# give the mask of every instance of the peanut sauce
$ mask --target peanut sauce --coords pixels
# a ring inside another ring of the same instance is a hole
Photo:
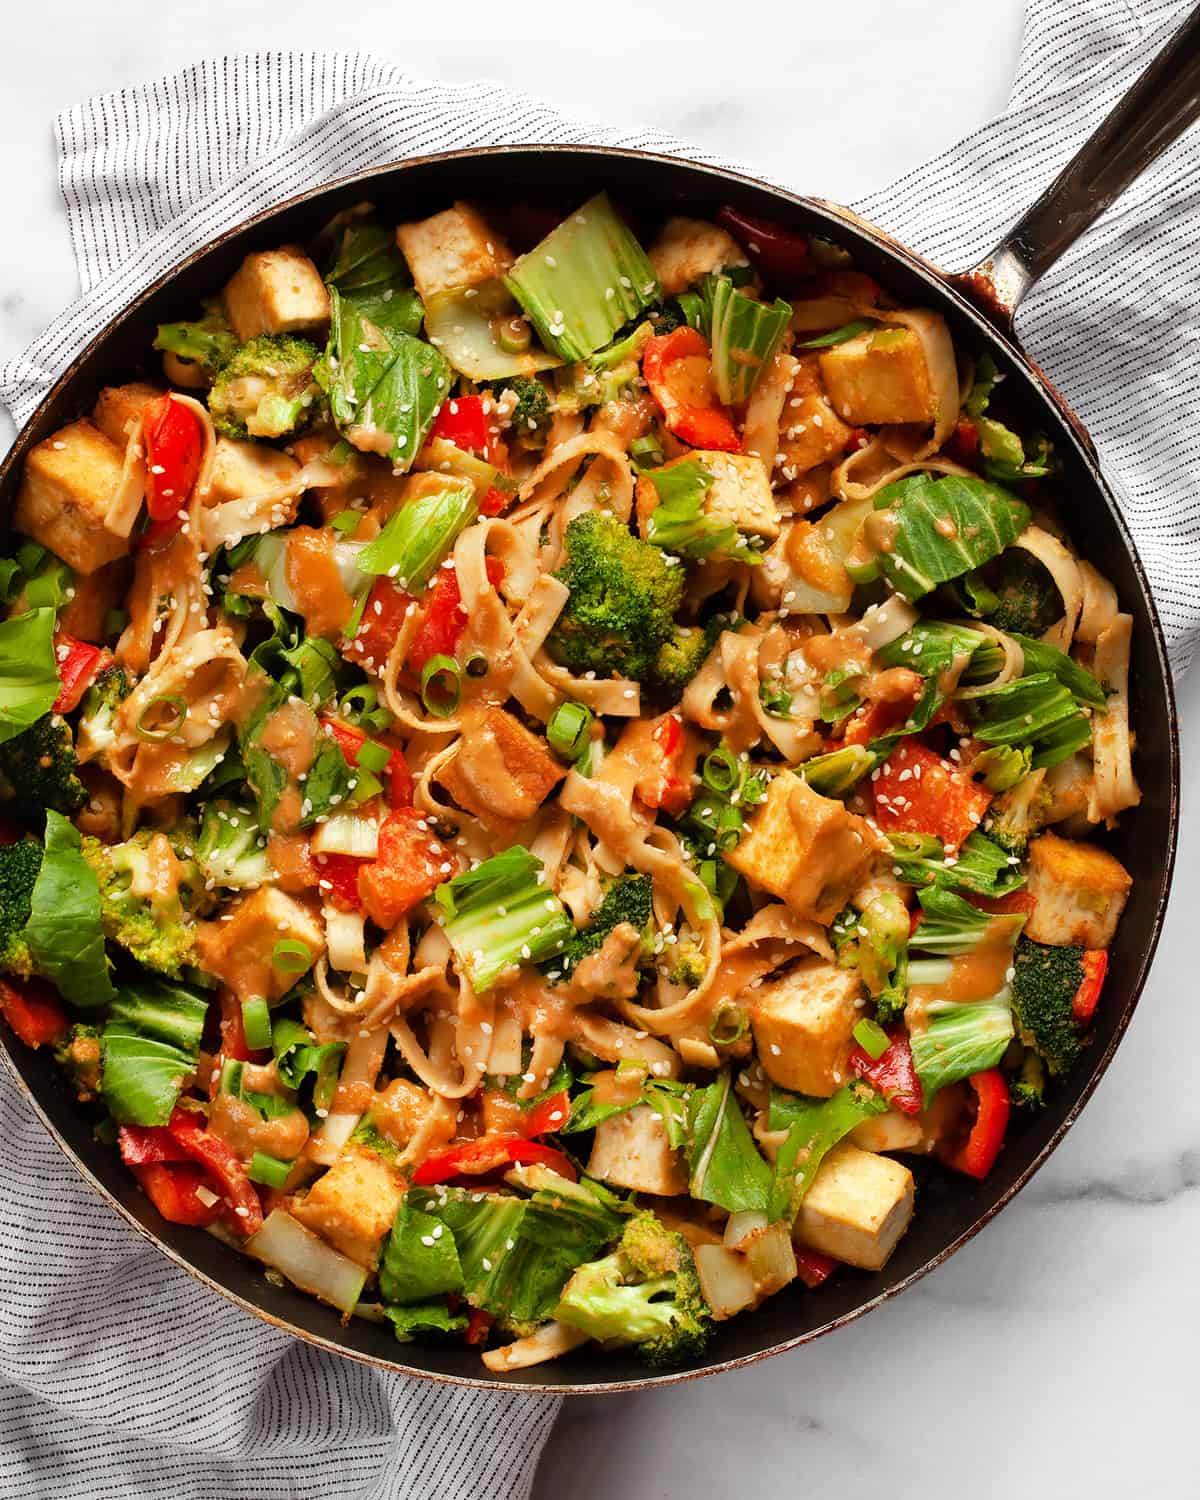
[[[331,638],[340,633],[354,611],[354,600],[345,588],[334,555],[335,539],[329,531],[297,526],[288,536],[286,551],[286,577],[310,633]]]

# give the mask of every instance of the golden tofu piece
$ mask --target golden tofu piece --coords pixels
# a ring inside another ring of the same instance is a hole
[[[680,216],[668,220],[647,252],[665,295],[675,295],[706,274],[731,266],[747,264],[746,253],[733,237],[722,228],[709,222]]]
[[[198,924],[196,931],[199,966],[228,986],[242,1001],[252,998],[278,999],[298,981],[299,971],[274,966],[273,953],[279,941],[300,942],[308,949],[314,964],[326,950],[323,925],[305,904],[275,887],[266,885],[239,900],[226,918]]]
[[[604,1120],[596,1127],[592,1151],[587,1170],[589,1175],[615,1186],[656,1195],[671,1196],[687,1192],[688,1175],[679,1150],[670,1146],[661,1116],[651,1105],[638,1105]]]
[[[785,479],[792,480],[819,466],[834,462],[846,451],[852,436],[852,428],[842,421],[822,393],[814,392],[790,398],[782,419],[778,452],[784,459],[779,469]]]
[[[914,1180],[909,1168],[893,1159],[862,1150],[843,1141],[825,1157],[799,1209],[793,1233],[796,1242],[868,1271],[882,1269],[912,1219],[914,1204]]]
[[[90,574],[77,574],[73,584],[74,592],[67,604],[59,610],[58,625],[67,634],[94,644],[104,644],[110,634],[106,624],[109,613],[122,607],[129,587],[131,572],[129,559],[122,557]]]
[[[459,200],[449,209],[423,220],[399,225],[396,230],[397,243],[407,262],[417,290],[426,301],[438,293],[454,289],[474,287],[503,275],[511,265],[513,257],[507,245],[472,205]]]
[[[129,551],[129,540],[106,530],[104,521],[122,472],[123,452],[87,419],[79,419],[36,445],[27,456],[13,516],[13,525],[55,553],[77,573],[90,574]]]
[[[820,356],[821,373],[833,407],[843,420],[855,426],[907,423],[932,424],[936,415],[936,400],[920,337],[911,329],[899,325],[872,329],[828,350]]]
[[[852,1030],[861,1016],[862,982],[856,970],[844,969],[819,956],[800,961],[778,978],[747,992],[743,998],[749,1001],[752,1029],[759,1061],[772,1082],[787,1090],[815,1097],[830,1097],[848,1077],[848,1060],[853,1043]]]
[[[205,497],[205,503],[210,506],[263,493],[277,488],[291,479],[299,472],[300,465],[293,459],[278,450],[262,444],[235,441],[224,436],[217,436],[210,485]]]
[[[249,254],[224,289],[223,300],[226,315],[239,340],[244,341],[261,334],[314,333],[326,329],[330,316],[330,303],[327,291],[315,265],[299,246],[292,246]]]
[[[96,427],[115,445],[123,451],[129,435],[129,423],[140,423],[143,411],[148,402],[165,394],[160,386],[138,381],[119,386],[104,387],[100,392],[93,409],[92,419]]]
[[[699,460],[713,476],[713,482],[704,502],[704,513],[711,518],[734,524],[740,533],[775,540],[780,534],[780,522],[766,469],[761,460],[753,456],[701,450],[689,455]]]
[[[291,1215],[356,1263],[370,1270],[377,1266],[383,1241],[390,1231],[405,1191],[405,1180],[397,1169],[373,1152],[353,1148],[344,1153],[314,1185],[304,1198],[292,1200]]]
[[[1030,843],[1029,850],[1028,892],[1036,901],[1025,927],[1025,935],[1035,942],[1058,946],[1078,945],[1093,950],[1110,946],[1133,880],[1117,858],[1097,845],[1067,839],[1047,832]]]
[[[901,1152],[916,1152],[924,1150],[924,1133],[920,1120],[890,1108],[885,1114],[871,1117],[861,1122],[850,1131],[846,1138],[851,1144],[865,1151],[876,1153]]]
[[[828,925],[866,875],[881,843],[863,818],[851,813],[840,801],[820,796],[792,771],[782,771],[773,778],[766,798],[750,818],[741,841],[726,856],[728,864],[752,883],[783,899],[797,915]]]
[[[527,730],[515,717],[499,707],[472,707],[462,714],[463,730],[457,751],[451,760],[438,772],[437,779],[461,808],[478,818],[485,828],[497,834],[512,833],[531,817],[565,773],[565,767],[554,756],[543,739]]]

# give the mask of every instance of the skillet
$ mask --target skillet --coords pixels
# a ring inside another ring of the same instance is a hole
[[[790,1288],[757,1310],[720,1325],[701,1363],[669,1374],[651,1374],[632,1355],[585,1346],[557,1363],[487,1379],[475,1351],[459,1346],[397,1345],[389,1329],[356,1319],[343,1328],[337,1313],[289,1287],[273,1286],[256,1264],[200,1231],[164,1224],[110,1147],[100,1144],[49,1055],[22,1047],[0,1021],[0,1050],[18,1085],[59,1146],[94,1189],[176,1265],[268,1323],[331,1351],[412,1375],[484,1387],[591,1394],[668,1384],[745,1364],[817,1338],[906,1289],[977,1233],[1013,1197],[1054,1150],[1095,1089],[1132,1017],[1161,932],[1175,855],[1179,799],[1179,758],[1175,707],[1162,632],[1142,566],[1082,424],[1016,342],[1011,317],[1025,292],[1119,194],[1200,112],[1200,9],[1195,11],[1059,177],[977,268],[949,277],[842,207],[786,193],[744,176],[647,153],[586,147],[497,147],[419,158],[379,168],[303,193],[222,236],[152,284],[76,359],[39,406],[0,468],[0,514],[12,505],[26,453],[34,444],[90,407],[101,385],[131,377],[144,366],[157,323],[174,317],[225,281],[249,251],[313,239],[334,213],[370,198],[392,221],[434,213],[454,198],[529,197],[569,206],[606,187],[639,224],[680,212],[711,217],[724,203],[795,231],[833,239],[905,306],[932,306],[945,316],[957,348],[992,355],[1033,425],[1049,434],[1062,460],[1066,517],[1088,517],[1084,552],[1115,585],[1123,608],[1134,616],[1130,711],[1143,801],[1109,841],[1135,882],[1110,955],[1109,975],[1092,1046],[1040,1115],[1018,1118],[993,1174],[979,1184],[917,1161],[919,1214],[882,1273],[844,1271],[817,1293]]]

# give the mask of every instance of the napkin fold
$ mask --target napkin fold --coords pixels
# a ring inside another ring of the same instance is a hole
[[[524,1500],[559,1404],[556,1398],[476,1391],[393,1376],[315,1349],[255,1321],[169,1264],[84,1185],[3,1073],[0,1079],[0,1489],[6,1500],[176,1500]],[[83,292],[22,355],[0,367],[0,398],[21,425],[71,359],[152,279],[226,229],[306,188],[375,165],[430,152],[501,143],[584,143],[634,147],[737,167],[659,133],[578,122],[493,82],[451,86],[419,79],[368,54],[286,52],[208,60],[166,79],[91,99],[56,119],[60,180]],[[1023,341],[1088,425],[1145,560],[1178,669],[1187,665],[1200,630],[1200,504],[1191,493],[1200,447],[1196,410],[1197,274],[1194,270],[1200,142],[1195,129],[1180,139],[1032,292],[1017,319]],[[1062,166],[1183,16],[1178,0],[1031,0],[1009,111],[857,209],[940,265],[956,270],[979,259]]]

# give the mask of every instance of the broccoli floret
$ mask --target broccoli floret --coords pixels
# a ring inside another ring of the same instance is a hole
[[[711,1331],[711,1311],[702,1295],[690,1247],[681,1235],[666,1228],[654,1214],[642,1211],[631,1218],[616,1249],[606,1257],[579,1267],[568,1282],[553,1316],[604,1343],[634,1344],[651,1365],[669,1366],[695,1359],[702,1353]]]
[[[1045,1102],[1046,1070],[1041,1058],[1034,1050],[1028,1050],[1022,1060],[1019,1072],[1010,1084],[1010,1096],[1013,1103],[1020,1106],[1041,1107]]]
[[[13,738],[0,745],[0,797],[18,802],[24,810],[34,815],[47,807],[68,816],[77,811],[87,799],[86,790],[77,773],[78,762],[71,728],[60,715],[49,713]]]
[[[55,1059],[69,1075],[80,1101],[85,1103],[99,1094],[102,1058],[101,1032],[97,1026],[79,1023],[73,1026],[69,1038],[55,1050]]]
[[[237,337],[229,327],[218,299],[213,299],[204,305],[204,314],[199,320],[159,324],[153,347],[186,366],[195,366],[197,374],[207,383],[211,383],[220,367],[237,348]],[[171,373],[168,359],[168,378]]]
[[[31,913],[31,896],[42,862],[43,846],[32,838],[23,840],[0,847],[0,969],[27,977],[32,973],[31,958],[23,934]]]
[[[510,414],[511,432],[528,448],[539,448],[544,446],[553,414],[550,396],[546,386],[536,377],[514,377],[494,383],[493,389],[499,394],[507,390],[514,393],[518,399]]]
[[[683,568],[669,563],[661,550],[636,538],[613,515],[589,511],[571,521],[566,530],[567,561],[556,576],[568,586],[571,595],[546,643],[550,656],[579,675],[591,671],[602,677],[622,676],[644,681],[653,679],[661,646],[675,635],[674,615],[681,603],[684,585]]]
[[[1016,945],[1012,986],[1012,1006],[1022,1040],[1040,1056],[1052,1077],[1067,1072],[1079,1058],[1082,1050],[1082,1034],[1073,1017],[1073,999],[1086,977],[1083,961],[1084,949],[1073,946],[1052,946],[1040,944],[1022,936]]]
[[[1009,790],[997,797],[991,806],[984,827],[989,838],[1011,855],[1024,855],[1030,838],[1044,825],[1051,802],[1051,793],[1044,783],[1046,774],[1040,770],[1029,774]]]
[[[703,664],[722,631],[728,627],[728,620],[722,616],[715,616],[703,626],[675,626],[672,634],[661,646],[655,661],[653,677],[654,685],[678,697]]]
[[[206,882],[232,889],[254,888],[269,880],[273,874],[266,852],[266,840],[259,827],[257,815],[254,811],[230,802],[213,800],[206,804],[195,848],[195,860]]]
[[[562,951],[544,967],[554,980],[565,980],[582,959],[599,950],[615,927],[628,922],[638,933],[645,933],[652,921],[652,882],[647,875],[624,873],[611,885],[593,914],[591,922],[586,928],[576,931],[567,941]]]
[[[320,351],[308,340],[291,335],[258,335],[237,348],[220,369],[208,397],[209,410],[217,430],[234,439],[258,438],[271,439],[294,435],[307,425],[316,411],[321,392],[313,376],[313,368]]]
[[[183,969],[195,961],[195,937],[187,919],[202,885],[196,865],[191,860],[179,861],[165,834],[143,828],[125,842],[110,846],[88,836],[82,840],[82,853],[97,875],[101,898],[101,917],[105,936],[127,950],[138,962],[169,977],[180,978]]]
[[[675,984],[685,984],[690,988],[695,988],[702,982],[707,971],[707,962],[702,950],[696,944],[680,943],[673,953],[673,963],[668,973],[668,981]]]
[[[76,731],[76,752],[81,763],[95,761],[105,765],[108,753],[115,740],[114,719],[120,703],[130,694],[131,684],[127,675],[121,667],[115,664],[99,672],[84,696]]]
[[[889,981],[907,945],[910,925],[909,913],[899,895],[894,892],[883,892],[870,900],[861,912],[850,906],[840,912],[831,929],[840,967],[858,969],[869,994],[880,997],[889,986]]]

